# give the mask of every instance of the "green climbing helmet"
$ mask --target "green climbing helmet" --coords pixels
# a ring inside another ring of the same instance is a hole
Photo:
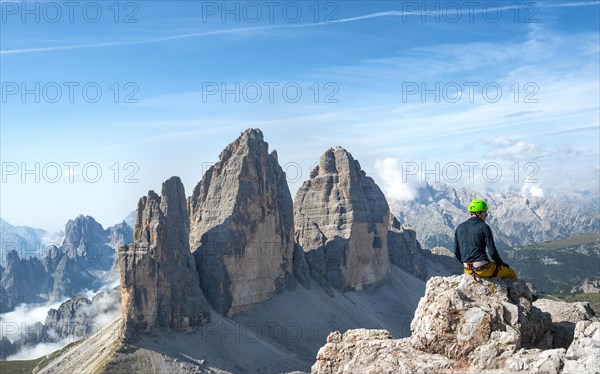
[[[487,211],[488,207],[485,201],[479,199],[475,199],[470,202],[468,208],[469,212],[478,212]]]

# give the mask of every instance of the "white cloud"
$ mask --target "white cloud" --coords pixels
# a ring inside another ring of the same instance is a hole
[[[527,197],[544,197],[544,192],[540,185],[539,184],[524,184],[521,189],[520,192],[521,195]]]
[[[410,181],[415,179],[409,179],[403,172],[402,165],[399,160],[392,158],[387,158],[383,160],[376,160],[374,167],[382,186],[384,194],[388,200],[396,200],[403,201],[412,200],[418,197],[418,189],[415,183]]]
[[[56,309],[60,306],[60,302],[56,303],[39,305],[31,304],[21,304],[16,307],[14,311],[0,315],[0,322],[2,331],[2,335],[7,337],[12,342],[20,339],[22,334],[28,329],[32,329],[36,322],[44,323],[48,312],[51,308]]]
[[[50,343],[41,343],[34,346],[27,346],[23,348],[17,353],[6,358],[7,361],[18,360],[33,360],[63,348],[63,347],[72,342],[68,337],[62,341]]]
[[[87,317],[85,322],[91,326],[93,333],[106,326],[120,316],[121,312],[120,295],[120,290],[112,290],[119,282],[114,279],[115,273],[118,278],[118,272],[107,272],[104,278],[106,283],[96,292],[85,290],[80,293],[85,297],[90,299],[97,296],[91,304],[81,306],[81,313]],[[13,343],[20,341],[27,334],[41,333],[41,329],[37,328],[36,323],[44,324],[45,320],[50,309],[58,309],[63,302],[39,305],[29,304],[20,304],[14,311],[0,315],[0,328],[1,336],[7,338]],[[72,335],[55,342],[41,342],[34,345],[22,345],[17,353],[6,358],[6,360],[32,360],[60,349],[68,344],[81,338],[80,336]],[[47,333],[52,338],[58,338],[53,330],[49,329]]]

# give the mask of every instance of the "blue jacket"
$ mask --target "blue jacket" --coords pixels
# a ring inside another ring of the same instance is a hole
[[[495,245],[491,229],[480,217],[472,217],[459,225],[455,232],[455,255],[460,262],[474,262],[489,259],[486,253],[486,246],[494,263],[500,265],[504,264],[498,253]]]

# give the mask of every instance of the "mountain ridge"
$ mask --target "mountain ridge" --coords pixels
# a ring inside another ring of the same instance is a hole
[[[591,209],[566,202],[557,198],[529,197],[510,192],[481,193],[464,187],[457,189],[442,183],[428,183],[419,190],[419,197],[409,201],[391,200],[390,205],[394,214],[402,224],[407,223],[415,226],[419,241],[427,248],[438,246],[453,248],[454,238],[454,231],[458,225],[469,217],[468,204],[472,199],[484,199],[490,208],[490,216],[487,222],[492,228],[496,244],[500,249],[537,242],[549,241],[585,233],[600,232],[600,212],[596,209]]]

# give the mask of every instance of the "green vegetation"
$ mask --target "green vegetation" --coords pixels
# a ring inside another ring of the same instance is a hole
[[[537,244],[533,244],[523,247],[513,247],[514,250],[541,249],[551,250],[564,249],[581,245],[588,244],[600,241],[600,233],[590,233],[571,237],[559,240],[541,243]]]
[[[34,360],[12,361],[0,361],[0,372],[4,374],[11,374],[32,373],[32,370],[41,362],[42,358]]]
[[[78,340],[78,341],[71,343],[59,350],[49,354],[33,360],[0,361],[0,373],[5,374],[28,374],[32,373],[34,368],[38,367],[39,370],[44,367],[51,361],[60,355],[64,352],[82,342],[84,340]]]
[[[521,279],[532,283],[542,293],[553,295],[558,294],[567,296],[579,291],[583,283],[595,279],[599,276],[600,254],[600,233],[590,233],[560,240],[502,250],[501,255],[515,270]]]

